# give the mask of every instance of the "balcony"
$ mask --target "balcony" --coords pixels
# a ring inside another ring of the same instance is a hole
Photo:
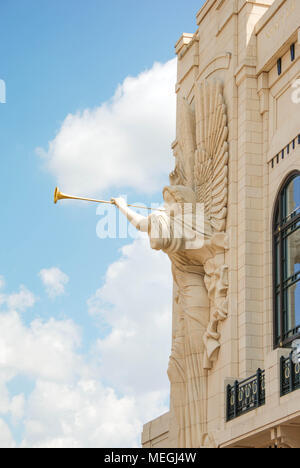
[[[280,396],[282,397],[296,390],[300,389],[300,364],[294,364],[292,358],[292,352],[289,357],[286,358],[282,355],[280,362]]]
[[[226,420],[228,422],[253,410],[265,404],[265,371],[258,369],[257,373],[253,376],[240,382],[236,381],[233,386],[228,385],[227,390],[227,403]]]

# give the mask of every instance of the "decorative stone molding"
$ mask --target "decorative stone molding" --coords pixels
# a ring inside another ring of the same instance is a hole
[[[198,48],[199,38],[198,31],[194,34],[185,34],[180,38],[175,47],[178,58],[179,61],[183,61],[186,67],[181,75],[178,75],[178,80],[175,87],[175,92],[178,94],[181,88],[181,84],[185,81],[187,77],[192,71],[194,69],[195,77],[199,66],[199,52]]]
[[[219,70],[228,70],[230,67],[232,56],[231,52],[226,52],[221,54],[214,58],[205,66],[197,77],[197,82],[202,80],[206,80],[212,77],[213,73]],[[191,68],[199,67],[199,56],[196,54],[193,59],[192,65],[184,76],[176,85],[175,90],[177,94],[181,88],[181,84],[185,79],[187,75],[193,69]],[[195,90],[195,84],[193,84],[185,100],[194,100]]]
[[[256,66],[251,63],[246,61],[238,67],[234,74],[236,81],[236,85],[239,87],[245,79],[250,78],[256,78]]]
[[[268,73],[264,72],[259,75],[258,80],[258,92],[260,99],[260,112],[262,116],[264,113],[269,111],[269,92],[268,77]]]
[[[197,78],[197,82],[203,79],[208,79],[212,73],[213,73],[218,70],[225,70],[229,69],[232,55],[231,52],[224,52],[226,53],[220,55],[216,57],[207,64],[201,71]]]
[[[192,68],[197,68],[198,70],[199,64],[199,55],[196,53],[191,61],[191,63],[185,74],[184,74],[176,84],[175,89],[176,94],[180,91],[182,82],[184,82],[184,81],[189,73],[194,69]]]

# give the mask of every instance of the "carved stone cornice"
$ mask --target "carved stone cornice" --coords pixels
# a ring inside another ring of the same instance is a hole
[[[197,24],[200,25],[203,20],[210,11],[215,5],[215,10],[221,10],[222,6],[227,2],[227,3],[231,2],[238,13],[249,3],[255,5],[270,7],[275,0],[217,0],[207,0],[202,7],[198,12],[196,16],[197,20]]]
[[[221,2],[219,1],[221,0],[207,0],[198,12],[196,16],[197,20],[197,24],[199,25],[210,10],[217,1]]]
[[[183,57],[190,48],[198,38],[197,38],[196,34],[192,34],[184,33],[182,35],[175,45],[175,50],[176,54],[178,57],[178,59],[182,59]]]
[[[222,32],[225,27],[234,16],[235,18],[238,14],[238,4],[237,0],[234,0],[231,4],[231,8],[227,14],[228,15],[223,15],[221,16],[221,20],[218,27],[217,36]],[[219,3],[217,4],[217,8],[215,9],[219,10],[222,6],[225,0],[223,0]]]
[[[195,69],[195,75],[199,66],[199,52],[197,46],[199,42],[198,30],[195,34],[183,34],[175,46],[176,53],[178,57],[178,61],[183,60],[190,50],[194,47],[194,53],[192,57],[190,57],[188,65],[183,75],[182,76],[178,76],[178,80],[176,84],[175,89],[176,94],[178,94],[181,88],[181,85],[192,70]]]
[[[236,85],[239,87],[244,80],[248,78],[256,78],[256,65],[255,65],[250,61],[245,61],[237,68],[234,74],[236,81]]]
[[[270,8],[269,9],[257,23],[255,27],[255,34],[257,35],[270,21],[275,15],[281,7],[286,1],[287,0],[277,0],[277,2],[274,2],[274,0],[271,0],[271,4],[269,4]]]

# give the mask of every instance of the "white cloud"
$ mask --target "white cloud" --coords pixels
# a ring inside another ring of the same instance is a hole
[[[28,290],[25,286],[22,285],[18,293],[6,294],[0,294],[0,306],[5,305],[10,310],[24,311],[28,308],[33,307],[36,302],[36,298],[32,292]]]
[[[167,411],[167,400],[169,388],[166,372],[168,355],[170,351],[171,325],[171,278],[169,260],[162,254],[151,250],[147,239],[143,237],[122,249],[120,259],[108,268],[104,284],[89,301],[89,311],[94,320],[100,317],[110,331],[105,338],[98,340],[86,354],[81,349],[81,333],[79,327],[71,320],[34,320],[27,326],[18,311],[10,308],[12,301],[7,298],[2,304],[0,316],[0,417],[5,416],[5,421],[0,419],[0,446],[11,447],[16,445],[11,434],[17,426],[19,432],[23,427],[22,447],[129,447],[140,447],[140,438],[143,424]],[[8,384],[15,378],[20,376],[28,377],[34,385],[34,390],[24,395],[21,388],[17,395],[11,395]]]
[[[107,335],[93,343],[88,353],[81,350],[81,329],[71,320],[35,320],[26,325],[20,313],[35,304],[37,298],[23,285],[17,293],[3,294],[4,278],[0,277],[0,447],[15,447],[10,425],[24,428],[22,447],[139,447],[142,424],[167,411],[166,403],[169,387],[166,371],[171,344],[172,282],[169,260],[164,254],[152,251],[147,240],[142,237],[122,249],[120,257],[107,271],[104,284],[88,302],[90,316],[106,326]],[[64,191],[95,195],[110,190],[117,195],[116,191],[129,188],[149,194],[161,189],[172,166],[170,143],[174,139],[176,99],[174,89],[176,78],[176,59],[164,64],[158,64],[136,77],[128,77],[118,88],[112,99],[95,109],[67,116],[55,139],[50,142],[48,151],[38,150],[44,156],[47,169],[53,174]],[[41,269],[39,275],[49,297],[54,298],[63,294],[69,278],[60,268]],[[35,390],[12,395],[9,390],[9,383],[18,376],[30,378]]]
[[[39,275],[46,289],[48,296],[53,299],[64,294],[65,292],[65,287],[69,281],[69,277],[58,268],[53,267],[49,269],[44,269],[40,271]]]
[[[0,362],[1,374],[7,370],[10,379],[18,374],[25,375],[35,378],[39,378],[56,381],[69,382],[73,380],[77,373],[82,372],[81,358],[76,353],[77,348],[80,346],[81,340],[79,329],[71,320],[65,321],[57,321],[52,318],[47,322],[43,323],[41,320],[34,320],[29,326],[25,326],[22,322],[21,318],[17,312],[13,311],[0,314]]]
[[[11,414],[13,424],[15,425],[24,417],[25,405],[25,398],[23,394],[21,394],[14,396],[11,400],[10,406],[9,410]]]
[[[16,446],[15,442],[14,441],[10,430],[7,424],[1,419],[0,420],[0,448],[15,448]]]
[[[160,405],[161,395],[149,395],[140,399],[130,396],[118,397],[113,389],[106,387],[94,380],[81,380],[75,385],[60,385],[55,383],[39,382],[30,398],[28,408],[29,417],[25,423],[25,437],[22,444],[23,447],[64,448],[97,448],[124,447],[128,448],[140,446],[140,436],[143,418],[145,417],[145,408],[149,408],[152,412],[154,407],[158,411],[165,411],[164,407]]]
[[[135,77],[127,77],[110,101],[104,103],[98,108],[73,115],[68,115],[54,140],[50,142],[48,152],[38,149],[38,153],[45,157],[46,167],[53,174],[64,191],[81,194],[100,194],[108,190],[131,187],[141,192],[153,193],[167,183],[167,175],[172,166],[170,146],[175,134],[175,113],[176,101],[174,89],[176,78],[176,59],[163,64],[156,63],[152,68]]]
[[[162,390],[167,391],[169,387],[166,373],[171,346],[172,292],[171,265],[169,260],[165,254],[151,250],[147,238],[141,237],[132,244],[123,248],[121,258],[108,269],[104,286],[96,292],[95,296],[89,300],[90,313],[97,314],[111,327],[111,331],[106,338],[98,340],[97,349],[101,358],[101,367],[102,375],[114,386],[127,392],[134,388],[136,392],[142,394],[150,388],[154,391]]]

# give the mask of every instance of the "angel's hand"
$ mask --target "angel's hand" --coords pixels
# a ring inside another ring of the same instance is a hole
[[[127,203],[126,203],[125,199],[121,198],[121,197],[117,198],[111,198],[111,202],[119,208],[123,207],[123,208],[127,207]]]

